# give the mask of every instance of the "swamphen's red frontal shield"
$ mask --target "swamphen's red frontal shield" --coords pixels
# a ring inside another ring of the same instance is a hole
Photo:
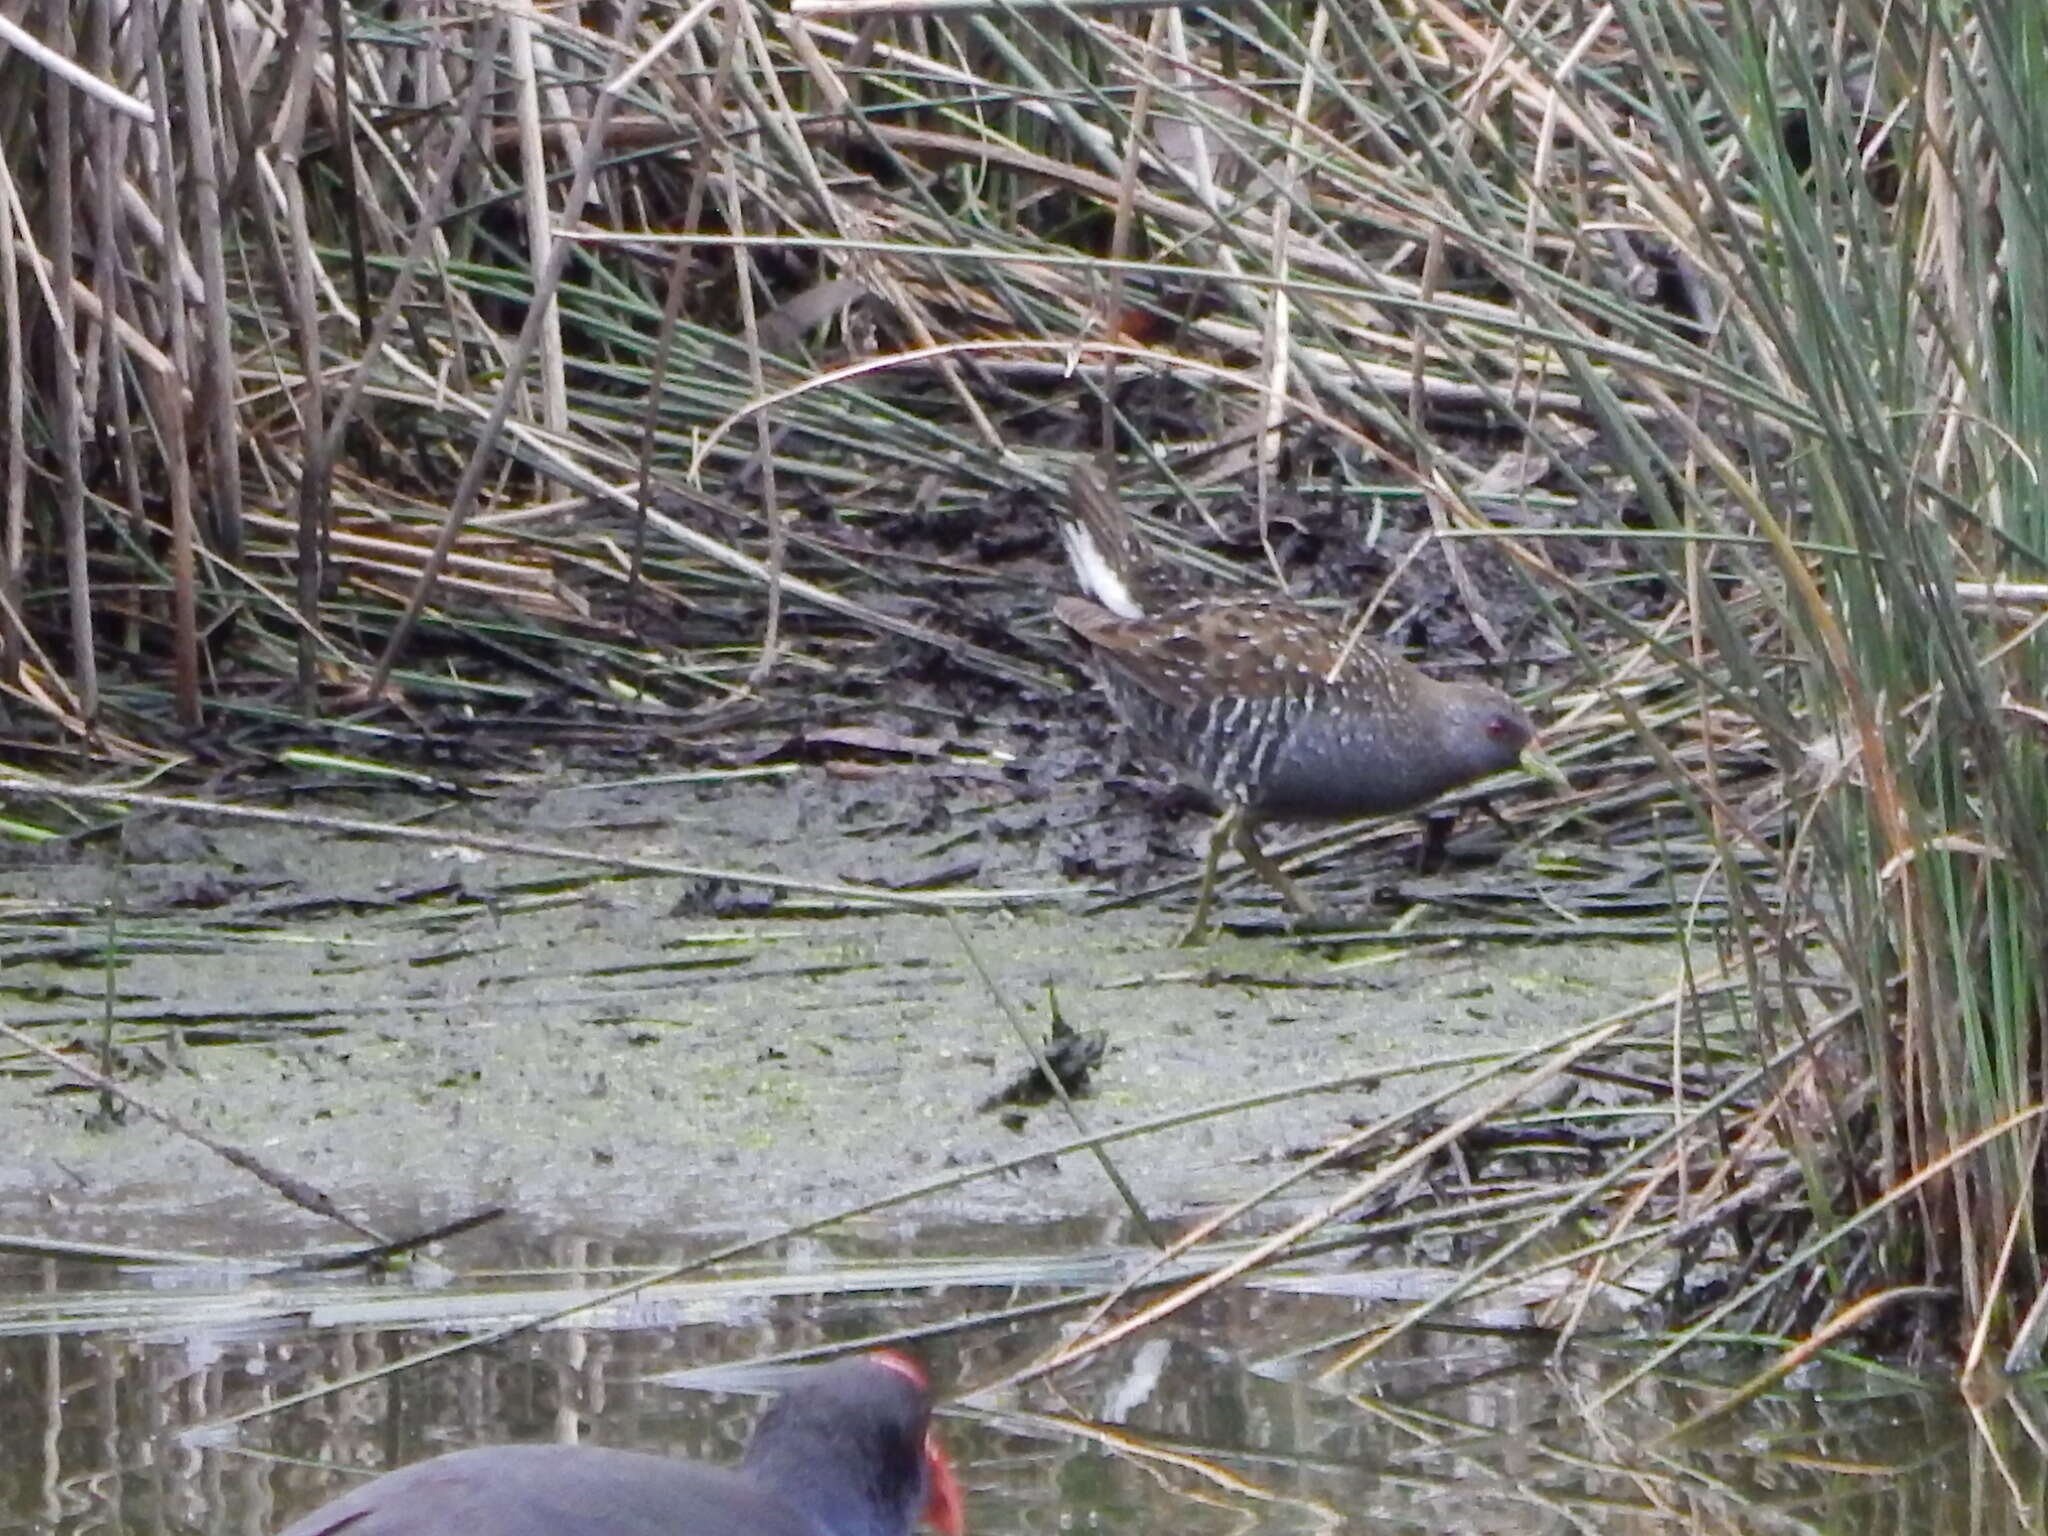
[[[579,1446],[545,1445],[484,1447],[436,1457],[375,1479],[291,1525],[282,1536],[906,1536],[922,1518],[943,1536],[964,1536],[962,1491],[930,1428],[930,1387],[922,1368],[904,1354],[884,1351],[803,1370],[764,1414],[739,1468],[725,1468],[643,1453]]]

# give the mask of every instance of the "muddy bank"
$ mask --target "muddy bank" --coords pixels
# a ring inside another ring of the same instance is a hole
[[[1050,838],[1005,836],[1006,797],[957,784],[944,828],[892,815],[874,787],[808,769],[782,780],[524,790],[457,805],[332,797],[315,808],[832,880],[897,877],[971,854],[976,883],[1057,893],[1017,911],[819,916],[692,880],[604,877],[546,860],[185,820],[0,871],[0,899],[40,920],[9,946],[7,1019],[62,1047],[97,1030],[107,901],[119,898],[115,1009],[138,1091],[385,1224],[504,1202],[533,1226],[604,1230],[775,1225],[1068,1140],[1076,1133],[1055,1104],[1012,1124],[977,1105],[1025,1065],[1024,1051],[966,950],[1034,1030],[1046,1028],[1049,986],[1075,1028],[1108,1030],[1111,1050],[1082,1109],[1092,1131],[1287,1085],[1540,1040],[1671,984],[1677,959],[1667,945],[1450,945],[1297,947],[1272,938],[1226,940],[1194,953],[1170,948],[1182,908],[1081,914],[1089,892],[1060,878]],[[0,1100],[16,1150],[0,1167],[0,1217],[10,1226],[162,1241],[203,1235],[220,1207],[273,1199],[202,1148],[142,1119],[94,1129],[93,1103],[10,1050]],[[1167,1214],[1243,1191],[1272,1172],[1273,1158],[1422,1093],[1431,1081],[1405,1076],[1124,1143],[1116,1158],[1143,1202]],[[956,1219],[1116,1212],[1118,1203],[1092,1158],[1074,1154],[959,1187],[907,1214]],[[280,1231],[324,1242],[334,1230],[278,1205]],[[1484,875],[1512,879],[1519,851]]]

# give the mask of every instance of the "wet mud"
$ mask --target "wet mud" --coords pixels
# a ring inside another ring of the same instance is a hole
[[[1251,1189],[1289,1155],[1441,1083],[1415,1065],[1538,1042],[1672,984],[1678,962],[1669,944],[1481,944],[1433,938],[1426,922],[1400,942],[1291,942],[1266,891],[1233,887],[1225,911],[1261,930],[1190,951],[1172,948],[1187,900],[1089,911],[1106,892],[1071,879],[1072,849],[1098,800],[1041,795],[1022,810],[996,774],[925,766],[896,770],[811,767],[734,783],[550,781],[460,801],[334,795],[292,801],[295,808],[786,876],[807,881],[943,885],[949,875],[1013,894],[1009,908],[952,913],[863,910],[734,881],[598,874],[551,859],[190,818],[152,820],[58,854],[25,855],[0,873],[0,895],[19,917],[4,972],[6,1018],[48,1044],[87,1059],[110,1001],[124,1081],[142,1096],[390,1228],[503,1203],[528,1227],[601,1231],[768,1228],[1056,1146],[1078,1135],[1062,1106],[982,1108],[1030,1062],[1012,1017],[1042,1036],[1053,1018],[1109,1038],[1078,1115],[1089,1133],[1348,1073],[1379,1080],[1188,1125],[1114,1146],[1116,1164],[1148,1211],[1165,1217]],[[135,1114],[105,1126],[92,1096],[10,1046],[0,1096],[14,1151],[0,1163],[0,1221],[81,1236],[175,1243],[270,1195],[201,1146]],[[1025,1219],[1123,1210],[1095,1159],[1071,1152],[958,1185],[903,1212],[920,1219]],[[1165,858],[1191,873],[1204,821],[1151,818]],[[1523,845],[1448,880],[1512,881],[1534,853]],[[278,1203],[281,1231],[333,1242],[334,1228]],[[1386,873],[1347,871],[1335,883],[1355,895]]]

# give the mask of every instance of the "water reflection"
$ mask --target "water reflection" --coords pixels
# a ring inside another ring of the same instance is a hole
[[[684,1249],[613,1241],[465,1239],[445,1271],[375,1281],[93,1267],[39,1260],[0,1265],[0,1528],[56,1533],[268,1533],[365,1475],[452,1448],[506,1440],[588,1441],[730,1462],[744,1448],[758,1400],[737,1392],[679,1388],[649,1379],[722,1361],[800,1353],[905,1327],[934,1327],[1097,1285],[1117,1267],[1099,1224],[813,1240],[715,1284],[674,1285],[636,1303],[391,1374],[372,1374],[486,1325],[690,1256]],[[1654,1378],[1600,1401],[1631,1361],[1587,1347],[1555,1366],[1543,1334],[1437,1331],[1331,1381],[1292,1352],[1370,1321],[1372,1302],[1246,1287],[1209,1300],[1124,1346],[993,1402],[949,1410],[943,1431],[968,1487],[973,1532],[1516,1532],[1998,1532],[2030,1529],[2023,1507],[2043,1505],[2042,1460],[2013,1404],[1994,1412],[1979,1435],[1948,1393],[1840,1370],[1816,1371],[1694,1446],[1658,1443],[1742,1374],[1748,1362],[1695,1359],[1707,1379]],[[1043,1353],[1078,1313],[960,1329],[925,1347],[942,1390],[999,1381]],[[232,1432],[193,1433],[336,1379],[358,1383],[248,1420]]]

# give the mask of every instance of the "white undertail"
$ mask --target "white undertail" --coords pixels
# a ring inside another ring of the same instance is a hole
[[[1102,550],[1086,525],[1077,519],[1062,517],[1058,523],[1059,533],[1071,567],[1081,588],[1099,604],[1121,618],[1128,620],[1142,619],[1146,616],[1120,572]]]

